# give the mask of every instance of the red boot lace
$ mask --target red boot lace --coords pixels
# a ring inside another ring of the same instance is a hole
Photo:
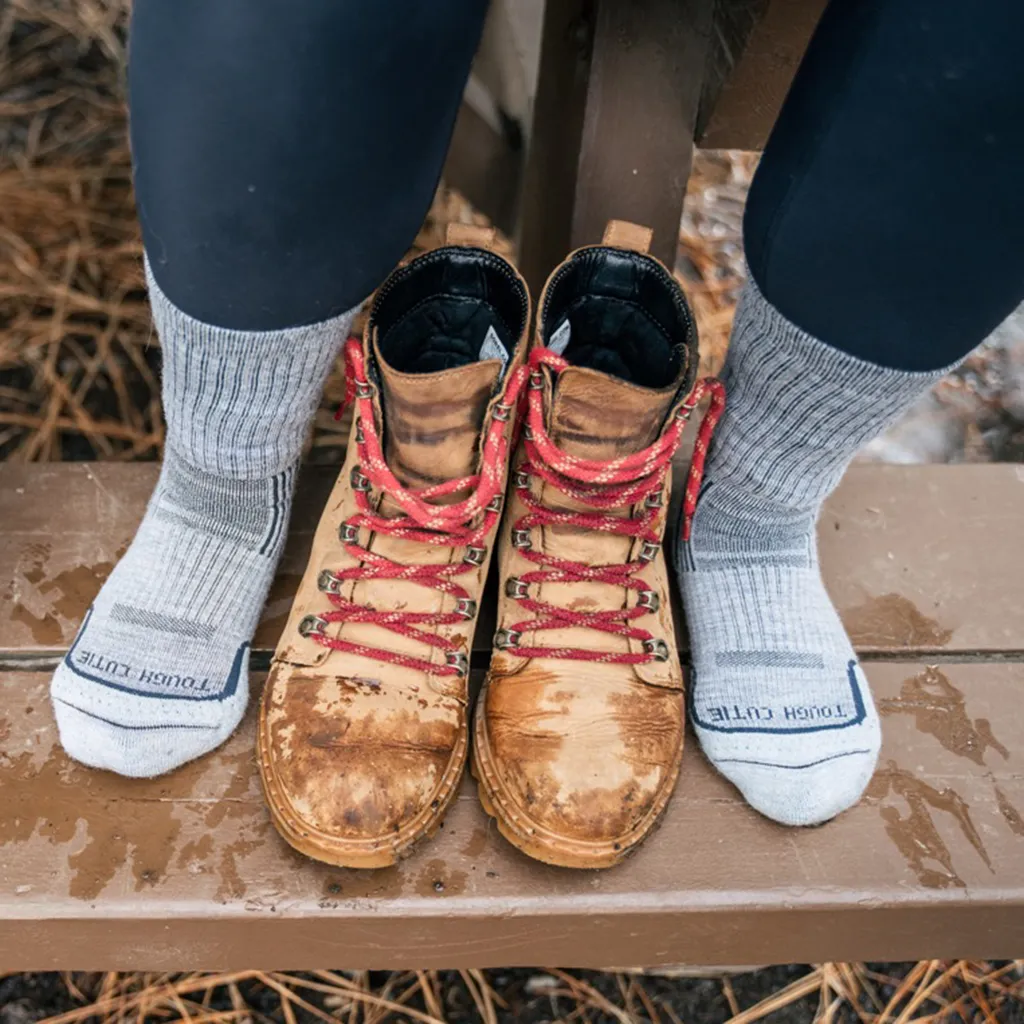
[[[713,377],[699,381],[666,430],[652,445],[638,453],[606,461],[588,460],[565,453],[556,446],[545,429],[541,367],[547,366],[556,374],[568,367],[567,361],[544,347],[531,352],[525,454],[514,481],[519,497],[529,511],[512,526],[512,542],[522,556],[541,568],[507,580],[505,592],[533,616],[499,631],[495,644],[524,658],[541,657],[611,663],[639,664],[668,658],[668,645],[632,622],[657,610],[657,595],[635,576],[656,556],[661,544],[660,532],[653,529],[662,507],[661,494],[688,417],[707,394],[711,400],[698,434],[683,500],[683,537],[688,540],[701,483],[708,445],[725,403],[724,386]],[[531,548],[530,530],[552,524],[563,524],[636,538],[640,543],[638,560],[612,565],[593,565],[559,558]],[[531,584],[586,581],[610,584],[637,592],[637,601],[632,607],[601,611],[575,611],[530,598],[526,590]],[[640,641],[643,652],[609,652],[568,647],[530,647],[520,645],[522,633],[579,626]],[[590,506],[596,511],[560,511],[543,506],[530,492],[530,478],[535,476],[577,502]],[[612,515],[607,510],[638,506],[631,516]]]
[[[425,627],[455,624],[476,617],[476,603],[454,577],[477,568],[486,554],[485,540],[500,519],[509,443],[505,436],[505,426],[515,411],[528,371],[520,366],[509,378],[504,403],[497,403],[485,428],[480,473],[422,489],[404,488],[385,463],[377,428],[361,343],[355,337],[345,344],[347,393],[342,409],[354,401],[358,418],[355,434],[359,463],[352,470],[352,482],[359,511],[343,523],[339,534],[347,552],[362,564],[335,572],[325,571],[318,583],[334,607],[329,611],[304,618],[299,631],[325,647],[411,668],[433,675],[462,676],[468,671],[468,657],[441,635]],[[383,611],[349,601],[338,592],[345,582],[388,578],[412,582],[455,596],[457,608],[450,612]],[[408,566],[368,549],[359,542],[359,529],[447,548],[465,547],[465,556],[461,562]],[[422,658],[326,635],[325,629],[332,623],[371,623],[439,650],[446,657],[443,666]],[[402,514],[389,518],[376,513],[371,502],[371,489],[384,493],[402,509]],[[434,505],[430,500],[470,489],[469,496],[456,504]]]

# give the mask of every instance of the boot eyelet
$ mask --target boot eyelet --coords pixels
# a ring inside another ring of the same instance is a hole
[[[476,601],[468,598],[458,598],[453,612],[468,620],[472,619],[477,615],[478,605]]]
[[[513,529],[511,536],[511,542],[514,547],[520,550],[532,550],[531,531],[528,529]]]
[[[355,418],[355,439],[356,443],[362,445],[365,441],[365,435],[363,430],[362,421],[360,417]]]
[[[506,596],[516,599],[522,599],[528,597],[528,584],[518,577],[512,576],[506,581],[505,590]]]
[[[506,650],[514,648],[519,645],[521,638],[521,633],[517,631],[509,629],[499,629],[495,634],[493,643],[495,647],[502,650]]]
[[[469,670],[469,660],[466,654],[460,651],[452,651],[446,653],[446,664],[456,669],[459,676],[463,677],[467,675]]]
[[[492,411],[492,418],[499,422],[508,422],[510,418],[512,410],[512,406],[508,404],[500,402],[496,403]]]
[[[324,569],[320,572],[317,579],[317,587],[322,592],[332,594],[339,594],[342,582],[336,575],[329,570]]]
[[[362,473],[359,465],[354,465],[351,471],[350,478],[351,485],[355,491],[362,492],[369,492],[371,489],[371,481]]]
[[[311,614],[304,617],[300,622],[298,626],[298,632],[304,637],[323,636],[328,624],[325,619],[319,616]]]
[[[354,379],[355,396],[360,399],[367,399],[372,397],[372,388],[368,381],[362,381],[358,379]]]
[[[463,563],[466,564],[479,567],[483,564],[488,550],[484,547],[469,545],[466,549],[463,559]]]
[[[660,509],[664,507],[663,496],[661,490],[648,494],[643,503],[644,507],[650,509]]]
[[[645,563],[651,562],[655,557],[660,549],[660,544],[650,541],[645,541],[642,545],[637,557],[640,562]]]
[[[654,590],[644,590],[638,591],[637,606],[646,609],[650,612],[658,612],[660,605],[660,597]]]
[[[543,378],[541,373],[536,370],[531,370],[529,378],[529,388],[532,390],[541,390],[543,386]]]
[[[693,392],[686,398],[676,414],[676,419],[683,422],[687,421],[696,407],[696,403],[692,401]]]
[[[358,542],[359,528],[355,525],[348,522],[344,522],[339,529],[339,537],[343,544],[355,544]]]
[[[664,662],[669,659],[669,649],[667,643],[663,640],[659,639],[643,640],[643,648],[646,653],[652,655],[655,661]]]
[[[484,510],[488,512],[499,513],[501,512],[503,505],[503,495],[498,494],[486,505]]]
[[[533,441],[534,439],[534,434],[531,427],[528,425],[523,425],[523,435],[526,440]]]
[[[530,486],[530,475],[526,472],[522,470],[517,470],[514,479],[515,488],[523,490],[528,490]]]

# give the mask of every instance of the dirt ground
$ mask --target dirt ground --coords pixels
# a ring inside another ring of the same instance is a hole
[[[1024,1002],[999,992],[1012,979],[1019,988],[1021,969],[1012,965],[985,965],[989,983],[978,998],[970,997],[973,964],[966,967],[960,980],[949,965],[880,964],[858,968],[859,999],[855,1003],[838,999],[834,988],[821,986],[823,970],[803,965],[781,966],[727,976],[695,978],[585,971],[509,970],[405,973],[365,972],[260,975],[233,980],[187,976],[155,977],[67,974],[20,974],[0,980],[0,1024],[25,1024],[53,1017],[67,1023],[92,1020],[139,1020],[136,997],[145,989],[148,1019],[206,1021],[231,1019],[302,1024],[363,1016],[367,1023],[411,1019],[401,1011],[413,1012],[426,1024],[442,1020],[457,1024],[480,1021],[543,1024],[581,1020],[593,1024],[750,1022],[758,1020],[787,1024],[829,1020],[839,1024],[896,1020],[997,1021],[1012,1024],[1024,1021]],[[926,984],[932,984],[943,981],[905,1017],[899,1014]],[[174,1002],[165,992],[174,984],[182,991]],[[363,997],[374,997],[394,1006],[374,1006]]]

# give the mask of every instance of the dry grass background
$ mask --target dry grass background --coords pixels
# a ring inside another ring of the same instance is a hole
[[[159,354],[146,303],[125,133],[122,81],[127,0],[4,0],[0,8],[0,458],[27,460],[157,458],[163,435],[158,384]],[[910,1021],[1024,1021],[1024,963],[926,962],[899,965],[819,964],[696,977],[677,972],[594,972],[547,970],[153,974],[143,973],[0,975],[0,1024],[172,1021],[379,1024],[389,1020],[439,1022],[524,1020],[676,1024],[686,1021],[810,1020],[900,1024]],[[702,156],[695,171],[678,266],[700,321],[708,370],[721,362],[742,273],[740,214],[756,158],[742,154]],[[478,217],[458,195],[442,189],[415,245],[420,249],[438,244],[448,220]],[[311,458],[334,461],[340,438],[331,416],[341,394],[341,379],[333,378],[318,417]]]

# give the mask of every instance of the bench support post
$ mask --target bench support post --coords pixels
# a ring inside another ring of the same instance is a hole
[[[599,242],[606,222],[611,216],[644,224],[654,229],[652,252],[671,266],[675,261],[680,217],[693,155],[693,140],[712,28],[714,0],[547,0],[531,151],[525,176],[520,252],[522,269],[531,287],[539,290],[548,272],[574,246]]]

